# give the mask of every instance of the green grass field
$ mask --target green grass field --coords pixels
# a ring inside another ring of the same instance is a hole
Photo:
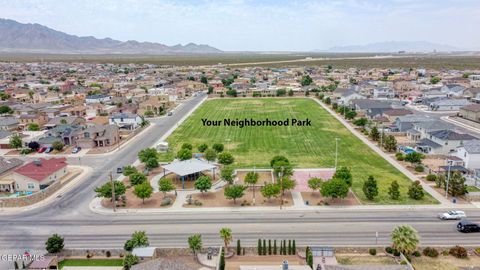
[[[406,204],[435,203],[434,199],[427,195],[423,201],[410,200],[406,195],[408,187],[411,181],[352,134],[339,122],[313,100],[303,98],[261,99],[237,99],[219,99],[207,101],[190,116],[167,140],[173,150],[169,153],[161,155],[160,159],[164,161],[173,159],[174,155],[183,143],[191,143],[195,148],[202,143],[206,143],[210,146],[214,143],[225,143],[225,151],[231,152],[235,158],[234,166],[238,168],[261,167],[268,167],[270,159],[276,155],[285,155],[296,168],[313,168],[334,167],[335,157],[335,138],[339,138],[339,151],[338,166],[346,166],[350,168],[354,177],[353,189],[358,197],[365,203],[369,203],[364,196],[362,190],[363,181],[370,175],[374,176],[379,184],[380,194],[373,203],[382,204]],[[309,119],[313,122],[311,127],[290,126],[284,127],[246,127],[242,128],[225,126],[213,127],[204,127],[201,118],[213,120],[253,118],[259,120],[267,118],[274,120],[283,120],[287,118]],[[393,180],[397,180],[401,187],[402,199],[398,201],[391,201],[388,196],[387,191],[390,184]]]
[[[66,266],[118,266],[122,266],[123,264],[123,260],[121,259],[68,259],[61,261],[59,264],[59,268],[61,269]]]

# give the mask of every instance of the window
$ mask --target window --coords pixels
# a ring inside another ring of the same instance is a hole
[[[35,184],[31,182],[27,183],[27,188],[30,189],[34,189],[35,188]]]

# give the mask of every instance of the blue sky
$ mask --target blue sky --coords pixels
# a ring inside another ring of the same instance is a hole
[[[109,37],[120,40],[131,40],[160,42],[168,45],[183,44],[190,42],[208,44],[223,50],[238,51],[301,51],[318,49],[322,50],[341,45],[353,45],[395,40],[400,41],[427,41],[455,46],[464,49],[480,49],[480,35],[477,30],[480,25],[480,0],[370,0],[308,0],[302,1],[290,0],[197,0],[66,0],[0,0],[0,17],[12,19],[25,23],[29,22],[42,24],[60,31],[82,36]]]

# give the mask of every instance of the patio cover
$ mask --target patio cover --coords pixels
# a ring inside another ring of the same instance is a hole
[[[173,162],[169,164],[163,166],[164,169],[170,172],[172,172],[180,176],[185,176],[204,171],[209,170],[216,168],[216,166],[212,164],[199,160],[193,159],[189,159],[191,160],[179,161]]]

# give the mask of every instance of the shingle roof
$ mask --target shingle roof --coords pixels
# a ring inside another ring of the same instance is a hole
[[[23,175],[35,180],[40,181],[44,179],[48,176],[61,169],[67,166],[66,158],[57,158],[45,159],[41,158],[37,161],[33,161],[15,170],[16,173]]]
[[[480,112],[480,104],[469,104],[471,105],[467,105],[461,108],[461,110],[476,112]]]
[[[429,134],[437,138],[445,140],[473,140],[477,138],[473,136],[468,134],[457,133],[457,132],[450,130],[437,130],[439,131],[435,131],[429,132]]]

